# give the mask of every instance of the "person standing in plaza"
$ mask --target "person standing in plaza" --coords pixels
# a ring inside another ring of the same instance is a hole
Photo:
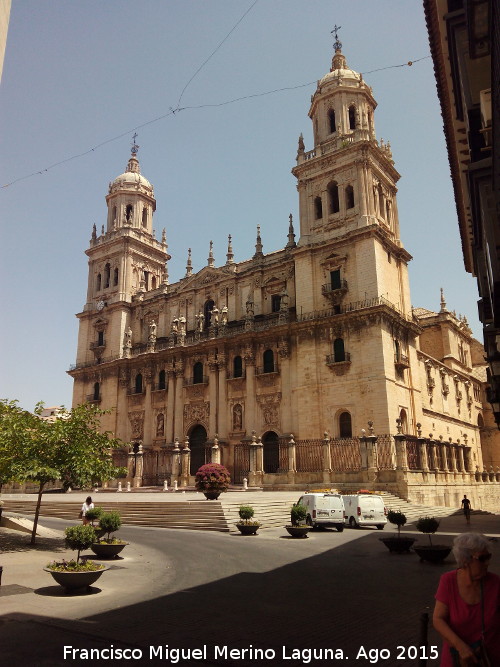
[[[471,505],[470,501],[467,497],[465,494],[461,502],[462,507],[467,524],[470,524],[470,519]]]
[[[435,596],[436,600],[433,616],[434,627],[444,640],[441,655],[440,667],[454,667],[474,665],[500,665],[500,577],[487,571],[492,556],[489,542],[483,534],[468,532],[455,537],[453,551],[458,568],[441,576],[438,588]],[[481,643],[488,656],[490,662],[480,661]]]
[[[82,507],[80,513],[80,518],[82,518],[83,525],[88,525],[89,521],[86,517],[86,515],[87,511],[94,508],[94,504],[91,497],[89,496],[88,496],[82,505]]]

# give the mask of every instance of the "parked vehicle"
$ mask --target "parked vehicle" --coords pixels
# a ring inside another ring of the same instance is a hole
[[[352,528],[356,527],[375,526],[382,531],[387,522],[387,509],[381,496],[369,494],[358,494],[356,495],[344,495],[343,498],[345,509],[346,521]]]
[[[343,496],[339,494],[327,493],[307,493],[300,497],[296,504],[303,504],[307,509],[306,523],[313,528],[321,526],[334,526],[340,533],[344,528],[345,522]]]

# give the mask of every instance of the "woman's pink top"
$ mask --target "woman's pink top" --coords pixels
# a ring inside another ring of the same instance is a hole
[[[457,570],[442,574],[435,598],[446,605],[449,611],[448,625],[466,643],[471,644],[481,638],[481,603],[473,604],[466,603],[459,594],[457,576]],[[500,579],[496,574],[487,573],[483,580],[485,641],[489,657],[492,665],[500,665]],[[448,642],[444,641],[441,662],[441,667],[453,667],[453,662]]]

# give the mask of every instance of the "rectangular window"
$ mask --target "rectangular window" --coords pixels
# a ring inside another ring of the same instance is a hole
[[[277,294],[273,294],[271,297],[272,303],[272,312],[278,312],[280,311],[281,301],[281,295]]]
[[[340,289],[341,285],[340,270],[330,271],[331,289],[333,290]]]

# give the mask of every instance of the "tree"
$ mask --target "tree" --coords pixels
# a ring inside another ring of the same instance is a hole
[[[67,484],[84,487],[122,475],[124,470],[113,465],[111,452],[113,448],[121,447],[122,443],[109,432],[100,432],[100,418],[105,412],[90,404],[82,404],[68,411],[64,410],[53,423],[38,418],[43,408],[43,403],[38,403],[33,414],[19,407],[16,401],[8,401],[3,398],[0,402],[0,482],[13,481],[32,481],[38,484],[38,494],[31,543],[35,544],[37,527],[43,491],[47,483],[61,479]]]

